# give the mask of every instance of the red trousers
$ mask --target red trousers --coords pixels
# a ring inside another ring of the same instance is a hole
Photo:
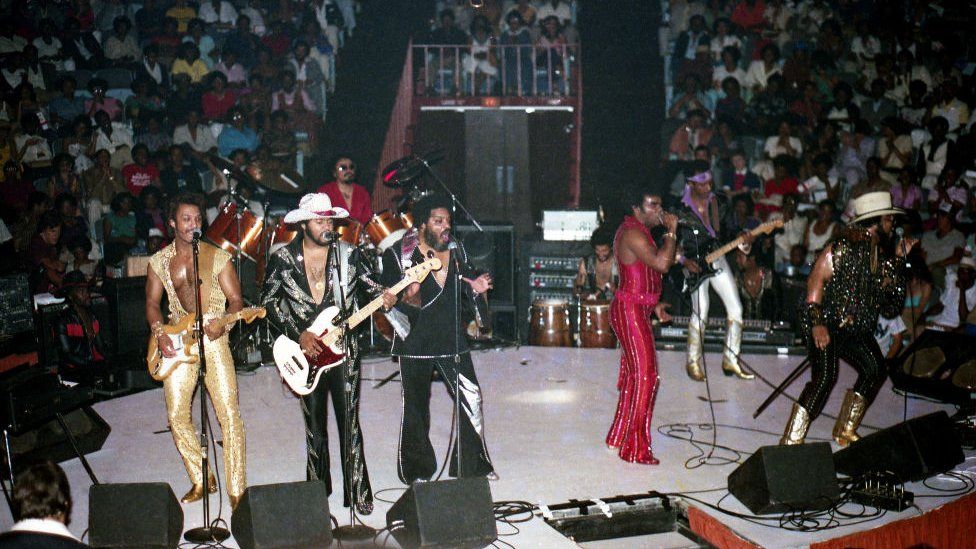
[[[656,464],[651,449],[651,425],[653,408],[659,384],[655,347],[650,321],[653,305],[643,304],[616,299],[611,305],[610,317],[611,325],[621,345],[621,371],[618,381],[619,399],[614,419],[606,439],[607,445],[619,449],[620,458],[629,462]]]

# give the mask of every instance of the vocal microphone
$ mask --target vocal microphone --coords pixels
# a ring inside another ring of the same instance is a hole
[[[911,263],[907,262],[908,258],[907,249],[904,238],[904,228],[900,226],[895,228],[896,241],[895,245],[897,249],[898,245],[902,246],[902,251],[905,252],[906,266],[911,268]]]
[[[199,242],[202,236],[202,233],[200,229],[194,229],[191,234],[192,234],[192,241],[194,244]]]
[[[327,230],[321,232],[320,237],[321,240],[330,242],[335,240],[339,238],[339,233],[335,231]]]

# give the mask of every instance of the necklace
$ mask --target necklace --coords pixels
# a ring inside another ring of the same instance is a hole
[[[314,282],[314,286],[315,290],[319,291],[323,291],[325,286],[324,283],[324,269],[316,270],[314,266],[309,265],[310,273]]]

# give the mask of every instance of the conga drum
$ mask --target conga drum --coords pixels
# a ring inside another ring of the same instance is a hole
[[[568,302],[560,299],[539,299],[532,302],[530,315],[529,340],[529,345],[556,347],[571,347],[571,332]]]
[[[615,348],[617,341],[610,324],[610,300],[588,300],[580,302],[578,330],[579,330],[579,346],[585,348]]]

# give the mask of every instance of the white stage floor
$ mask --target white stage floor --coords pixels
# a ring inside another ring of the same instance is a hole
[[[673,492],[723,488],[736,463],[685,468],[685,462],[699,453],[689,443],[658,434],[657,427],[673,423],[691,424],[698,440],[710,440],[711,434],[697,425],[710,423],[705,384],[690,381],[684,373],[684,353],[666,351],[659,354],[662,382],[654,417],[654,454],[662,461],[658,467],[626,463],[605,448],[604,440],[617,400],[618,351],[526,347],[475,353],[474,360],[484,393],[488,447],[501,479],[490,484],[494,500],[521,500],[545,504],[650,491]],[[159,389],[96,404],[95,409],[113,428],[103,449],[87,457],[101,482],[169,482],[178,498],[188,487],[184,469],[167,431],[164,399]],[[273,366],[239,378],[241,409],[247,431],[247,472],[249,485],[304,480],[305,458],[303,424],[297,401],[282,385]],[[742,451],[741,461],[760,446],[776,443],[789,411],[790,401],[781,397],[756,421],[750,415],[771,390],[760,381],[742,381],[720,375],[718,354],[707,355],[719,443]],[[373,382],[395,371],[396,364],[378,358],[365,363],[361,413],[367,461],[374,491],[384,500],[395,501],[403,488],[396,476],[395,459],[401,410],[400,385],[396,381],[374,390]],[[766,547],[803,546],[912,516],[917,510],[883,515],[879,520],[817,533],[796,533],[757,525],[706,510],[746,538]],[[519,533],[500,538],[517,547],[576,547],[538,518],[518,525]],[[75,504],[70,529],[78,536],[87,529],[89,479],[77,459],[63,464],[71,482]],[[889,381],[866,416],[863,433],[902,421],[902,399],[891,391]],[[452,407],[445,391],[435,388],[432,403],[432,439],[440,460],[447,445]],[[747,361],[776,384],[800,362],[802,357],[748,356]],[[852,369],[842,366],[840,380],[825,410],[835,415],[845,388],[854,382]],[[909,418],[949,407],[919,400],[908,400]],[[828,439],[833,420],[823,416],[814,423],[808,440]],[[199,526],[202,519],[201,503],[184,506],[185,528]],[[363,520],[382,529],[389,504],[378,499],[374,513]],[[651,542],[636,539],[589,543],[587,547],[651,546]],[[349,520],[338,490],[330,499],[331,513],[343,524]],[[939,506],[951,498],[917,498],[923,511]],[[970,452],[959,470],[976,474],[976,457]],[[333,424],[333,478],[339,482],[338,452]],[[727,496],[721,505],[734,511],[748,512],[736,499]],[[958,487],[958,481],[945,477],[928,482],[947,489]],[[725,491],[697,494],[703,500],[716,503]],[[808,372],[787,391],[796,396],[809,376]],[[12,521],[7,509],[0,512],[0,527],[7,529]],[[920,484],[912,486],[917,494],[934,493]],[[513,534],[512,527],[499,523],[499,534]],[[230,509],[225,497],[222,512],[229,523]],[[715,456],[737,458],[727,451],[718,450]]]

